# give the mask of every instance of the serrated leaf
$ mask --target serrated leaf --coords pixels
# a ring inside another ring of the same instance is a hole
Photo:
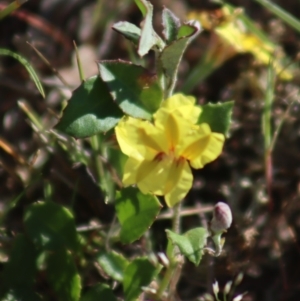
[[[208,231],[205,228],[199,227],[188,231],[182,235],[177,234],[169,230],[166,230],[168,238],[172,244],[177,246],[182,254],[187,257],[189,261],[193,262],[195,265],[199,265],[203,254],[203,249],[206,245],[207,238],[209,235]]]
[[[112,290],[111,289],[107,284],[101,284],[98,284],[88,290],[89,291],[82,296],[84,297],[81,297],[80,301],[101,301],[99,300],[108,301],[117,301],[117,299],[114,295]]]
[[[173,12],[168,9],[164,7],[162,14],[163,30],[163,34],[167,44],[169,44],[173,41],[177,39],[178,30],[180,26],[180,21],[173,13]]]
[[[145,256],[142,258],[138,258],[132,261],[127,267],[124,274],[123,288],[125,296],[125,301],[135,301],[137,297],[141,294],[143,286],[147,286],[154,278],[158,273],[159,269],[154,267]]]
[[[178,39],[174,41],[169,45],[164,48],[159,57],[159,60],[167,80],[166,87],[172,91],[176,81],[179,64],[186,48],[192,39],[200,32],[198,27],[190,25],[183,25],[191,29],[190,35],[185,36]]]
[[[141,57],[148,53],[150,49],[152,49],[155,45],[159,48],[163,48],[164,44],[164,43],[161,39],[156,33],[153,28],[152,22],[153,14],[153,8],[152,4],[148,1],[144,0],[135,0],[135,2],[141,11],[144,17],[143,26],[141,31],[141,35],[138,48],[138,53]]]
[[[14,58],[20,62],[26,69],[30,75],[31,78],[35,84],[41,95],[45,98],[45,93],[43,89],[43,87],[34,69],[26,59],[20,55],[7,49],[0,48],[0,55],[5,55],[10,56]]]
[[[210,127],[213,132],[216,132],[224,134],[225,136],[229,136],[228,135],[231,119],[232,111],[234,103],[233,101],[227,101],[229,102],[219,103],[215,104],[209,103],[205,105],[201,106],[202,110],[202,112],[199,117],[197,124],[205,123],[209,124]]]
[[[33,290],[34,279],[36,272],[36,266],[37,252],[34,246],[30,240],[28,240],[26,236],[20,233],[15,239],[9,258],[8,262],[4,265],[4,269],[1,276],[0,289],[1,292],[6,292],[9,288],[12,296],[21,297],[22,291],[28,291]]]
[[[115,280],[121,282],[123,281],[124,272],[128,264],[128,261],[120,254],[116,252],[112,251],[113,252],[105,253],[107,252],[102,252],[98,255],[97,260],[100,265],[101,266],[105,273]]]
[[[121,229],[120,238],[123,243],[130,243],[136,240],[142,236],[153,223],[161,208],[161,205],[156,197],[152,195],[148,194],[146,195],[142,193],[136,188],[129,187],[123,189],[117,193],[116,204],[117,217],[121,225]]]
[[[75,226],[74,218],[71,212],[66,208],[60,205],[50,202],[40,202],[30,205],[26,210],[24,220],[26,231],[28,235],[32,240],[36,246],[45,250],[54,250],[63,247],[67,248],[71,250],[76,250],[78,247],[78,238]]]
[[[99,69],[101,77],[108,86],[112,96],[122,110],[127,114],[137,118],[148,119],[149,121],[152,117],[152,114],[158,109],[163,98],[163,92],[159,84],[156,76],[150,73],[142,67],[131,63],[118,60],[120,61],[101,61],[99,64]]]
[[[75,90],[64,111],[61,119],[56,126],[56,129],[60,130],[76,138],[80,138],[89,137],[101,132],[105,133],[111,129],[116,125],[123,114],[116,104],[113,101],[106,86],[100,78],[99,76],[93,76],[84,82]]]
[[[124,36],[126,38],[132,42],[133,42],[134,45],[138,46],[140,37],[141,35],[141,29],[135,25],[131,23],[125,21],[121,21],[113,25],[112,29],[113,29]]]
[[[48,280],[50,284],[53,288],[57,295],[57,300],[66,301],[75,301],[79,300],[81,289],[81,281],[80,276],[77,271],[75,266],[74,261],[70,253],[65,249],[60,249],[50,254],[47,259],[47,269],[46,271]]]

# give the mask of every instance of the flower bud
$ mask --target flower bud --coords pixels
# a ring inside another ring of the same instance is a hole
[[[159,262],[165,267],[169,267],[170,262],[169,261],[169,260],[166,255],[162,252],[158,252],[157,255]]]
[[[203,297],[204,297],[205,301],[214,301],[214,299],[212,295],[208,293],[205,293]]]
[[[242,293],[244,294],[241,294],[237,296],[234,298],[233,297],[233,301],[241,301],[246,293]]]
[[[228,281],[225,286],[224,290],[224,294],[226,295],[229,294],[230,291],[232,286],[232,281]]]
[[[212,285],[214,294],[216,298],[218,298],[219,288],[218,282],[215,280],[215,281]]]
[[[232,222],[232,215],[230,207],[225,203],[221,202],[219,202],[214,206],[213,216],[210,227],[212,232],[214,233],[218,233],[226,231],[230,226]]]
[[[236,278],[234,282],[234,285],[237,286],[242,282],[244,274],[241,272],[240,272]]]

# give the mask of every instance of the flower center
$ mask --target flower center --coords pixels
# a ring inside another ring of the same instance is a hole
[[[178,157],[178,159],[175,155],[174,149],[170,149],[168,154],[167,154],[164,152],[160,152],[155,156],[153,160],[159,162],[163,161],[167,161],[172,162],[172,161],[176,163],[177,166],[180,162],[185,161],[185,158],[181,156]]]
[[[154,161],[158,161],[159,162],[163,160],[165,158],[166,158],[167,155],[163,152],[159,152],[154,158]]]

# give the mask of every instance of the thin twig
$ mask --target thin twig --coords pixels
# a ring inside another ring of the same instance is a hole
[[[60,80],[65,86],[71,90],[71,87],[62,76],[56,68],[54,68],[44,55],[33,45],[27,41],[26,43],[30,46],[32,47],[32,48],[40,58]]]
[[[101,225],[84,225],[76,227],[76,231],[79,232],[84,232],[96,230],[101,230],[107,228],[107,226]]]
[[[66,51],[70,51],[72,48],[72,44],[70,40],[58,27],[54,26],[45,19],[39,16],[29,12],[22,9],[12,11],[11,16],[14,16],[23,21],[26,22],[33,27],[41,31],[47,35],[49,35],[52,39],[58,43],[59,43],[65,47]],[[0,10],[4,9],[8,6],[4,3],[0,3]]]
[[[188,208],[182,209],[180,215],[182,216],[186,216],[197,215],[201,213],[205,213],[210,212],[212,211],[214,207],[212,206],[200,206],[202,207],[192,208]],[[167,219],[171,219],[173,217],[173,213],[172,211],[168,211],[166,212],[161,214],[156,218],[159,220]]]

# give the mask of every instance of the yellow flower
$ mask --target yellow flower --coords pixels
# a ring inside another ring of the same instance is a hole
[[[209,46],[207,59],[216,60],[215,67],[217,67],[237,53],[252,53],[257,62],[267,65],[271,62],[273,62],[276,71],[282,79],[289,80],[293,77],[290,71],[284,69],[282,62],[281,62],[284,57],[283,51],[266,37],[262,31],[255,27],[254,23],[245,15],[241,9],[235,9],[229,5],[225,5],[218,11],[218,15],[216,18],[210,17],[210,13],[204,11],[198,13],[194,11],[189,14],[187,19],[193,19],[198,20],[205,29],[213,32],[212,39]]]
[[[129,157],[124,168],[123,183],[125,187],[134,184],[144,193],[151,193],[158,195],[165,196],[165,200],[169,208],[173,206],[184,198],[192,186],[193,179],[191,167],[198,169],[217,158],[221,153],[225,137],[221,134],[212,132],[208,124],[195,125],[201,112],[201,108],[195,105],[195,98],[180,94],[176,94],[165,101],[154,115],[154,123],[130,117],[124,117],[119,123],[115,129],[118,142],[123,153]]]

